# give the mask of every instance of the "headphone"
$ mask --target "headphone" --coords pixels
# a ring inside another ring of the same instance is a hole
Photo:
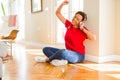
[[[79,26],[81,26],[86,20],[87,22],[87,16],[84,16],[84,18],[81,22],[80,20]]]

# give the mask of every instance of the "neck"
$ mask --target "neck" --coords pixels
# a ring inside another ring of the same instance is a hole
[[[78,26],[73,26],[74,28],[78,28]]]

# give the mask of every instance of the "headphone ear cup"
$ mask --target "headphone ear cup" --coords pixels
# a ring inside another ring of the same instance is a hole
[[[81,26],[83,23],[84,22],[80,22],[79,25]]]

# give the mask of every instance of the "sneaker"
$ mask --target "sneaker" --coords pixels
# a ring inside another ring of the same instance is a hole
[[[68,61],[66,60],[61,60],[55,59],[50,62],[50,63],[55,66],[59,66],[68,64]]]
[[[33,59],[37,62],[46,62],[46,58],[45,57],[37,56]]]

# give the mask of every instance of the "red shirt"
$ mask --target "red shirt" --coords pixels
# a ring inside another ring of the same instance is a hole
[[[66,49],[70,50],[75,51],[81,54],[85,54],[85,47],[83,43],[86,38],[87,38],[86,34],[83,32],[81,32],[83,31],[78,28],[74,28],[71,22],[67,20],[65,22],[65,25],[67,29],[65,36],[65,43]]]

